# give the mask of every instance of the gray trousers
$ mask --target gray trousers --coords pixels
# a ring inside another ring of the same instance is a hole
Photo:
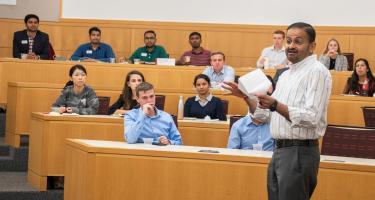
[[[268,176],[267,180],[268,196],[268,200],[308,200],[312,195],[317,184],[317,176],[319,167],[320,159],[319,146],[313,146],[309,147],[305,146],[294,146],[275,149],[270,163],[268,167]]]

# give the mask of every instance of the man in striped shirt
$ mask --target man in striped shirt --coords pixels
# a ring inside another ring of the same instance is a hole
[[[206,66],[210,65],[210,61],[211,53],[209,50],[204,49],[201,45],[202,41],[200,32],[191,32],[189,36],[189,42],[192,48],[192,50],[184,52],[184,53],[178,61],[176,61],[176,65],[185,65],[202,66]]]
[[[269,165],[267,185],[268,189],[268,198],[271,200],[295,200],[310,199],[317,184],[317,177],[320,159],[318,140],[324,135],[327,124],[327,112],[328,102],[331,91],[332,80],[329,72],[317,59],[313,52],[315,48],[315,30],[311,25],[300,22],[290,25],[287,30],[286,45],[286,53],[288,61],[290,61],[289,70],[285,71],[280,77],[275,92],[270,96],[261,94],[257,95],[258,101],[249,98],[240,91],[235,83],[228,83],[227,89],[231,90],[234,95],[244,98],[249,106],[252,112],[259,113],[255,116],[270,116],[270,127],[272,136],[276,141],[276,147]]]

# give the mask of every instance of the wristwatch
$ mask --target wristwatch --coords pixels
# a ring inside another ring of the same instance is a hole
[[[276,111],[277,105],[278,103],[276,99],[273,104],[270,105],[270,108],[269,108],[271,112],[272,112]]]

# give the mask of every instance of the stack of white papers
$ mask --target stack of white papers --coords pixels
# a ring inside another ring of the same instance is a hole
[[[246,95],[250,97],[254,96],[257,94],[266,94],[268,90],[272,84],[268,78],[266,76],[260,69],[257,69],[244,75],[239,78],[238,84],[238,88]]]

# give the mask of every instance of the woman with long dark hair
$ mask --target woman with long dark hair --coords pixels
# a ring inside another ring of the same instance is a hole
[[[58,110],[59,113],[75,113],[85,115],[89,115],[96,114],[99,106],[99,101],[94,90],[90,86],[86,85],[86,81],[87,73],[85,67],[81,65],[75,65],[71,67],[69,73],[70,81],[66,85],[62,91],[61,95],[59,97],[53,105],[54,109],[52,110]]]
[[[136,100],[135,88],[141,83],[145,81],[145,79],[142,73],[138,71],[134,70],[128,73],[126,77],[122,93],[119,98],[109,109],[108,115],[109,114],[125,114],[127,111],[132,109],[138,107],[138,103]]]
[[[372,97],[374,95],[375,89],[375,81],[374,76],[371,71],[371,69],[367,60],[363,58],[360,58],[356,60],[355,65],[355,69],[352,74],[353,75],[349,78],[348,79],[347,84],[345,88],[343,93],[346,94],[351,94],[355,95],[368,96]],[[367,87],[363,85],[367,83]],[[367,91],[363,90],[367,88]]]

